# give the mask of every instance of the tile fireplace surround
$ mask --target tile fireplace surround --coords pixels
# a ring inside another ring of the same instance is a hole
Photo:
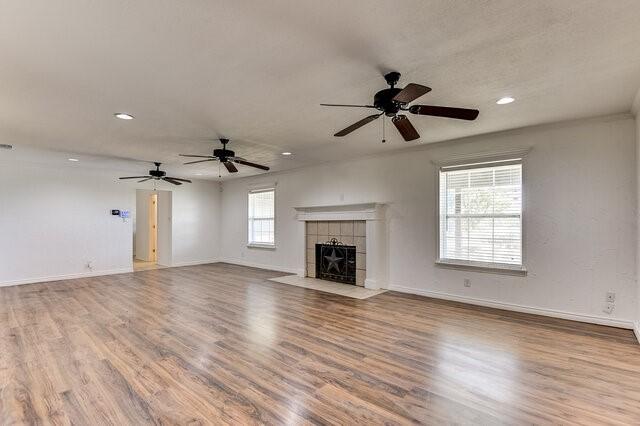
[[[301,276],[315,277],[315,243],[323,243],[334,238],[346,245],[356,245],[356,285],[374,289],[387,288],[387,254],[384,211],[386,205],[379,203],[360,204],[328,206],[296,207],[297,218],[304,230],[301,234],[304,235],[304,265],[300,268]]]
[[[316,278],[316,243],[327,243],[330,239],[334,238],[344,245],[356,247],[356,285],[360,286],[364,286],[366,267],[366,223],[364,220],[356,221],[351,220],[349,221],[306,221],[306,276]]]

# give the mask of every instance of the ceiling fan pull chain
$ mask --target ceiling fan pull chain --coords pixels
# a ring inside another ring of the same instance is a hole
[[[383,114],[382,119],[382,143],[386,143],[386,139],[385,124],[385,117]]]

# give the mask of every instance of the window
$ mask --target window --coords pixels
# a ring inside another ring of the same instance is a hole
[[[250,191],[248,197],[248,244],[258,246],[275,246],[275,189],[266,189],[261,190]]]
[[[522,164],[520,159],[498,162],[446,167],[440,168],[439,225],[439,263],[507,269],[523,270],[522,265]]]

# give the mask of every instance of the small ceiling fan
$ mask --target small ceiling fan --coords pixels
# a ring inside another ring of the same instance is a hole
[[[213,155],[209,156],[200,155],[180,154],[179,155],[184,157],[201,158],[205,158],[202,160],[198,160],[185,163],[183,164],[192,164],[213,161],[218,161],[223,164],[230,173],[235,173],[239,170],[235,167],[234,163],[256,168],[262,170],[268,171],[270,168],[262,165],[250,162],[243,158],[235,156],[235,152],[227,149],[226,146],[229,141],[229,139],[222,138],[218,140],[222,143],[222,149],[213,149]]]
[[[320,104],[324,106],[352,107],[377,109],[382,112],[368,116],[338,132],[333,136],[340,137],[344,136],[384,115],[392,118],[392,122],[406,141],[417,140],[420,136],[407,117],[399,112],[407,111],[413,114],[452,118],[472,121],[477,118],[479,111],[475,109],[470,109],[428,105],[415,105],[409,106],[408,104],[425,94],[431,91],[431,88],[411,82],[403,89],[395,87],[401,75],[399,72],[390,72],[383,77],[390,87],[377,92],[374,96],[373,105],[329,104]]]
[[[152,179],[155,180],[162,180],[166,181],[175,185],[182,185],[183,182],[190,183],[192,182],[190,180],[166,176],[166,172],[159,169],[161,164],[160,162],[154,162],[156,169],[154,170],[149,170],[149,175],[143,176],[120,177],[121,180],[128,179],[142,179],[137,182],[139,183],[144,182]]]

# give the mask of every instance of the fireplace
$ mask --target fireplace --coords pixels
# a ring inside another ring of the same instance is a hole
[[[380,203],[363,203],[326,206],[295,207],[300,225],[299,231],[303,238],[303,248],[305,255],[301,256],[301,267],[297,272],[299,276],[329,280],[339,280],[372,289],[387,288],[387,248],[385,211],[387,205]],[[322,256],[327,256],[338,263],[329,270],[329,264],[323,271],[321,263],[325,257],[318,258],[317,245],[324,245],[334,239],[343,245],[338,245],[334,258],[332,249]],[[354,268],[343,270],[347,266],[340,264],[343,260],[336,257],[355,258]],[[319,275],[323,272],[329,275],[340,275],[337,277]],[[351,277],[355,268],[355,284]],[[337,274],[336,267],[342,272]]]
[[[323,243],[319,243],[315,244],[316,274],[316,278],[356,285],[356,246],[343,244],[335,238]]]
[[[360,286],[364,286],[366,270],[366,238],[365,221],[306,221],[306,276],[313,278],[328,280]]]

